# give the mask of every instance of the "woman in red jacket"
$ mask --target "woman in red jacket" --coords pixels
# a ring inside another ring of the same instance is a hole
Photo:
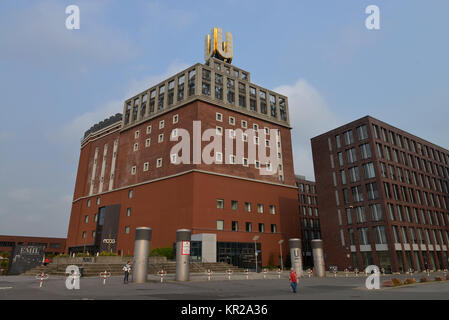
[[[292,288],[294,293],[296,293],[296,292],[298,281],[297,275],[294,269],[295,268],[291,268],[290,275],[289,273],[289,278],[290,284]]]

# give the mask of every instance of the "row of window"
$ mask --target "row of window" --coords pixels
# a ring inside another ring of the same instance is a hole
[[[445,209],[449,209],[449,197],[441,196],[437,194],[429,193],[417,189],[409,188],[395,184],[391,184],[391,190],[389,182],[384,182],[384,188],[385,194],[387,199],[393,199],[397,201],[401,201],[415,203],[436,208]]]
[[[239,204],[240,203],[236,200],[231,200],[231,203],[230,208],[233,210],[238,210]],[[217,209],[224,209],[225,205],[225,201],[222,199],[217,199]],[[252,207],[251,202],[244,202],[244,208],[246,212],[252,212]],[[257,213],[264,213],[264,205],[259,203],[257,205]],[[275,205],[269,205],[269,213],[272,214],[276,214],[276,209]]]
[[[394,243],[410,244],[445,245],[449,244],[449,235],[448,231],[444,231],[445,238],[441,230],[406,227],[402,226],[402,227],[393,225],[392,227],[393,239]],[[374,243],[380,245],[388,244],[384,226],[376,226],[371,229],[367,227],[359,228],[355,230],[351,228],[348,229],[349,237],[349,244],[355,246],[356,244],[356,237],[355,233],[357,232],[358,236],[359,245],[370,245],[371,243],[369,233],[374,232]],[[344,247],[345,245],[345,240],[342,232],[341,242]]]
[[[393,132],[377,125],[373,123],[373,128],[374,138],[381,139],[385,142],[398,147],[426,157],[429,159],[449,165],[449,155],[422,144],[406,137],[403,137],[399,134]]]
[[[180,115],[176,114],[172,116],[172,122],[173,124],[177,124],[179,121],[179,116]],[[165,120],[160,120],[159,123],[159,128],[160,130],[164,128],[165,126]],[[152,125],[148,125],[146,129],[146,134],[151,134],[152,130]],[[137,139],[140,137],[140,130],[136,130],[134,133],[134,138]]]
[[[351,129],[346,131],[342,134],[345,145],[348,146],[354,143],[355,142],[354,137],[353,130]],[[364,140],[368,138],[368,132],[367,127],[366,125],[362,125],[356,128],[358,139],[360,141]],[[342,147],[342,139],[341,135],[336,135],[335,138],[337,150],[338,149]],[[331,150],[331,146],[329,143],[330,148]]]
[[[263,223],[258,223],[258,230],[253,230],[253,223],[251,222],[245,222],[245,229],[243,229],[247,232],[258,232],[262,233],[266,232],[265,229],[265,224]],[[231,221],[231,226],[230,230],[236,232],[241,231],[243,231],[239,229],[239,222],[237,221]],[[217,220],[217,230],[221,231],[225,231],[225,224],[224,220]],[[277,228],[276,224],[271,224],[270,227],[270,231],[271,233],[275,233],[277,232]]]
[[[403,165],[410,168],[443,178],[449,179],[449,168],[442,165],[438,165],[437,162],[433,163],[429,160],[426,161],[424,158],[420,158],[411,154],[395,149],[390,149],[390,147],[383,145],[379,143],[376,143],[376,150],[377,154],[380,159],[385,159],[392,162]]]
[[[320,225],[319,220],[315,219],[302,219],[302,224],[304,228],[313,228],[320,229]]]
[[[286,99],[266,92],[266,91],[250,86],[249,87],[249,106],[247,106],[247,84],[243,82],[237,82],[238,87],[236,89],[236,83],[235,79],[229,77],[225,77],[221,74],[215,73],[215,78],[212,78],[211,71],[205,68],[202,68],[202,76],[201,91],[202,95],[214,98],[218,100],[224,100],[227,104],[237,105],[242,108],[249,108],[250,111],[259,112],[264,115],[268,115],[274,118],[278,118],[278,112],[277,99],[279,106],[279,115],[281,120],[286,121],[287,118]],[[214,93],[211,92],[212,84],[214,84]],[[238,101],[236,104],[236,95],[237,97]],[[227,96],[223,96],[225,92]]]
[[[140,97],[135,98],[133,101],[129,101],[126,103],[124,123],[126,125],[131,122],[137,121],[138,117],[143,118],[148,115],[151,115],[164,109],[165,105],[170,106],[174,104],[176,95],[176,100],[179,102],[184,100],[184,95],[191,96],[195,95],[196,79],[196,69],[192,69],[174,79],[170,80],[167,84],[167,93],[166,90],[166,84],[161,84],[160,86],[149,91],[149,102],[147,92]],[[177,81],[177,91],[175,94],[175,81]],[[187,74],[187,86],[185,86],[186,78]]]
[[[316,194],[316,187],[315,185],[311,185],[298,182],[296,182],[296,183],[297,188],[298,186],[299,192],[311,193]]]
[[[313,214],[314,212],[314,214],[317,218],[319,214],[318,213],[318,208],[315,207],[315,208],[303,206],[300,208],[302,208],[302,212],[303,216],[306,216],[308,212],[309,217],[310,216],[314,215]]]

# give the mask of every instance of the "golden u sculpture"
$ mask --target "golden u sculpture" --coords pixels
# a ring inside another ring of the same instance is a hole
[[[226,32],[226,40],[227,41],[223,42],[223,32],[221,28],[212,28],[211,35],[207,33],[205,40],[205,61],[207,61],[210,57],[214,57],[228,63],[231,63],[233,56],[233,48],[232,35],[230,32]],[[212,39],[210,38],[212,34]]]

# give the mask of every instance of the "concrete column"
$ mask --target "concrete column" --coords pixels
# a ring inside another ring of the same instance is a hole
[[[326,276],[325,271],[324,256],[323,249],[323,241],[320,239],[315,239],[311,241],[311,242],[313,253],[314,266],[315,270],[315,274],[319,277],[324,277]]]
[[[188,281],[190,273],[190,248],[191,234],[191,230],[185,229],[179,229],[176,233],[176,281]]]
[[[133,282],[138,283],[144,283],[147,281],[148,267],[148,259],[149,255],[151,238],[152,234],[152,229],[145,227],[137,227],[135,233],[135,239],[134,258],[133,267]]]
[[[291,265],[294,269],[298,276],[301,277],[303,276],[302,258],[301,245],[301,240],[297,238],[294,238],[289,240],[290,251],[291,261]]]

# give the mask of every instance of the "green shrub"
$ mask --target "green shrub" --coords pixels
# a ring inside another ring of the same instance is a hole
[[[400,286],[404,283],[398,278],[393,278],[392,281],[395,287],[396,286]]]
[[[99,256],[118,256],[118,254],[113,252],[105,251],[101,252],[100,251]]]
[[[0,256],[6,258],[8,258],[9,260],[10,256],[10,252],[4,251],[2,252],[0,252]]]
[[[151,249],[150,256],[162,257],[165,257],[170,260],[171,259],[173,259],[173,248],[169,247],[164,247],[166,248],[156,248],[152,250]]]

